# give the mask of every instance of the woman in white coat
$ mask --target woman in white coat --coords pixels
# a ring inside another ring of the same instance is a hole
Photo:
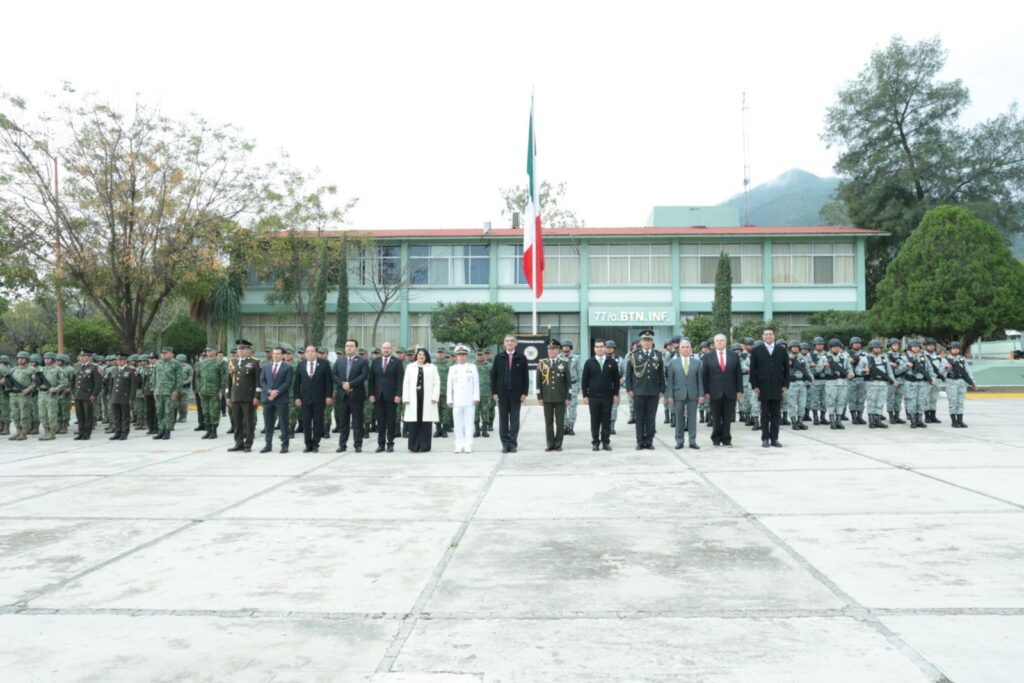
[[[439,421],[438,404],[441,390],[439,374],[436,368],[431,362],[429,354],[426,349],[418,348],[413,362],[405,371],[403,382],[402,400],[406,405],[404,411],[404,419],[408,427],[408,446],[411,452],[429,452],[431,447],[431,431],[434,422]]]
[[[447,403],[453,412],[455,443],[454,453],[470,453],[472,449],[473,429],[475,422],[474,411],[480,400],[479,376],[476,365],[467,363],[469,349],[461,344],[455,348],[456,363],[448,369],[446,395]]]

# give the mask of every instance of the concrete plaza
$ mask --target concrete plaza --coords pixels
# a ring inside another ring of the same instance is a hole
[[[797,434],[784,427],[782,449],[761,449],[759,435],[736,425],[736,449],[713,449],[702,425],[699,450],[674,450],[668,426],[659,423],[657,450],[637,452],[622,410],[611,452],[591,452],[586,407],[563,453],[544,454],[542,412],[536,405],[526,408],[519,452],[501,456],[498,438],[477,439],[475,454],[452,454],[452,439],[436,439],[430,454],[362,452],[302,454],[301,436],[290,454],[227,453],[231,437],[205,442],[193,430],[195,414],[165,442],[135,434],[126,442],[110,442],[100,432],[90,441],[0,442],[0,677],[1,681],[344,681],[455,683],[466,681],[694,681],[709,682],[1017,683],[1024,672],[1024,399],[970,399],[966,430],[953,430],[940,402],[942,424],[923,430],[813,427]]]

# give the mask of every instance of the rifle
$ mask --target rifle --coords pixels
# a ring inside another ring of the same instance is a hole
[[[19,393],[23,391],[27,388],[17,380],[14,378],[13,373],[11,373],[2,378],[5,384],[7,391],[6,393]]]
[[[973,381],[968,375],[966,368],[966,362],[950,362],[947,358],[946,363],[952,373],[952,379],[965,381],[972,385],[975,383]]]
[[[37,389],[46,392],[53,386],[46,377],[41,369],[36,371],[33,375],[33,377],[38,385]]]
[[[877,377],[882,380],[891,385],[896,385],[896,381],[886,373],[882,372],[879,365],[877,365],[869,356],[868,362],[869,374],[869,378]]]

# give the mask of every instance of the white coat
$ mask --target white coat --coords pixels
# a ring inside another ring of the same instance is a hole
[[[476,365],[467,362],[461,364],[457,363],[450,366],[447,378],[446,397],[448,403],[456,407],[468,406],[480,400],[480,392],[479,377]]]
[[[431,362],[423,365],[424,387],[424,393],[423,422],[439,422],[438,405],[441,390],[439,374],[436,367]],[[404,415],[404,422],[417,422],[417,395],[416,388],[419,366],[415,362],[406,366],[403,382],[402,399],[405,404]]]

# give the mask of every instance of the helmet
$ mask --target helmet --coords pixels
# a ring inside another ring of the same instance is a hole
[[[900,344],[900,340],[896,338],[889,338],[887,342],[887,346],[891,346],[895,344]]]
[[[33,362],[37,363],[41,363],[43,359],[42,358],[39,354],[35,353],[33,353],[30,357],[30,361]]]
[[[918,339],[910,339],[907,344],[907,348],[918,347],[918,349],[922,345],[920,340]]]
[[[0,356],[0,363],[10,363],[10,357],[5,354],[1,355]]]
[[[177,354],[175,358],[176,361],[181,362],[185,362],[187,361],[187,357],[183,354]]]
[[[868,350],[877,348],[881,350],[881,341],[873,339],[867,345]]]
[[[750,337],[746,337],[743,341],[744,344],[749,346],[754,344],[754,339]]]
[[[777,344],[786,347],[788,347],[788,341],[784,339],[780,339],[776,341]]]
[[[820,344],[823,345],[825,344],[825,341],[823,337],[818,336],[814,337],[814,338],[812,343],[816,345]]]
[[[20,351],[16,354],[16,358],[20,359],[23,358],[28,359],[30,358],[30,354],[28,352],[24,351]]]
[[[948,349],[955,349],[953,348],[959,349],[961,348],[960,343],[956,341],[951,341],[947,346]]]
[[[828,345],[830,348],[836,346],[841,347],[843,346],[841,341],[837,338],[833,338],[829,340]]]
[[[927,345],[933,345],[937,344],[935,339],[931,337],[927,337],[926,339],[925,337],[924,344]]]
[[[57,359],[59,361],[66,363],[66,364],[71,362],[70,356],[66,354],[58,354]]]
[[[856,343],[860,344],[864,344],[863,343],[862,339],[858,336],[852,336],[850,340],[850,345],[852,345]]]
[[[732,343],[734,344],[730,345],[730,350],[737,351],[742,349],[740,348],[742,348],[740,343]]]
[[[799,346],[800,350],[809,350],[811,345],[807,342],[801,342]]]
[[[568,339],[564,339],[560,341],[560,345],[563,346],[569,346],[570,348],[574,348],[572,341]]]
[[[43,360],[48,359],[55,360],[57,359],[57,355],[53,352],[45,352],[43,355]]]

